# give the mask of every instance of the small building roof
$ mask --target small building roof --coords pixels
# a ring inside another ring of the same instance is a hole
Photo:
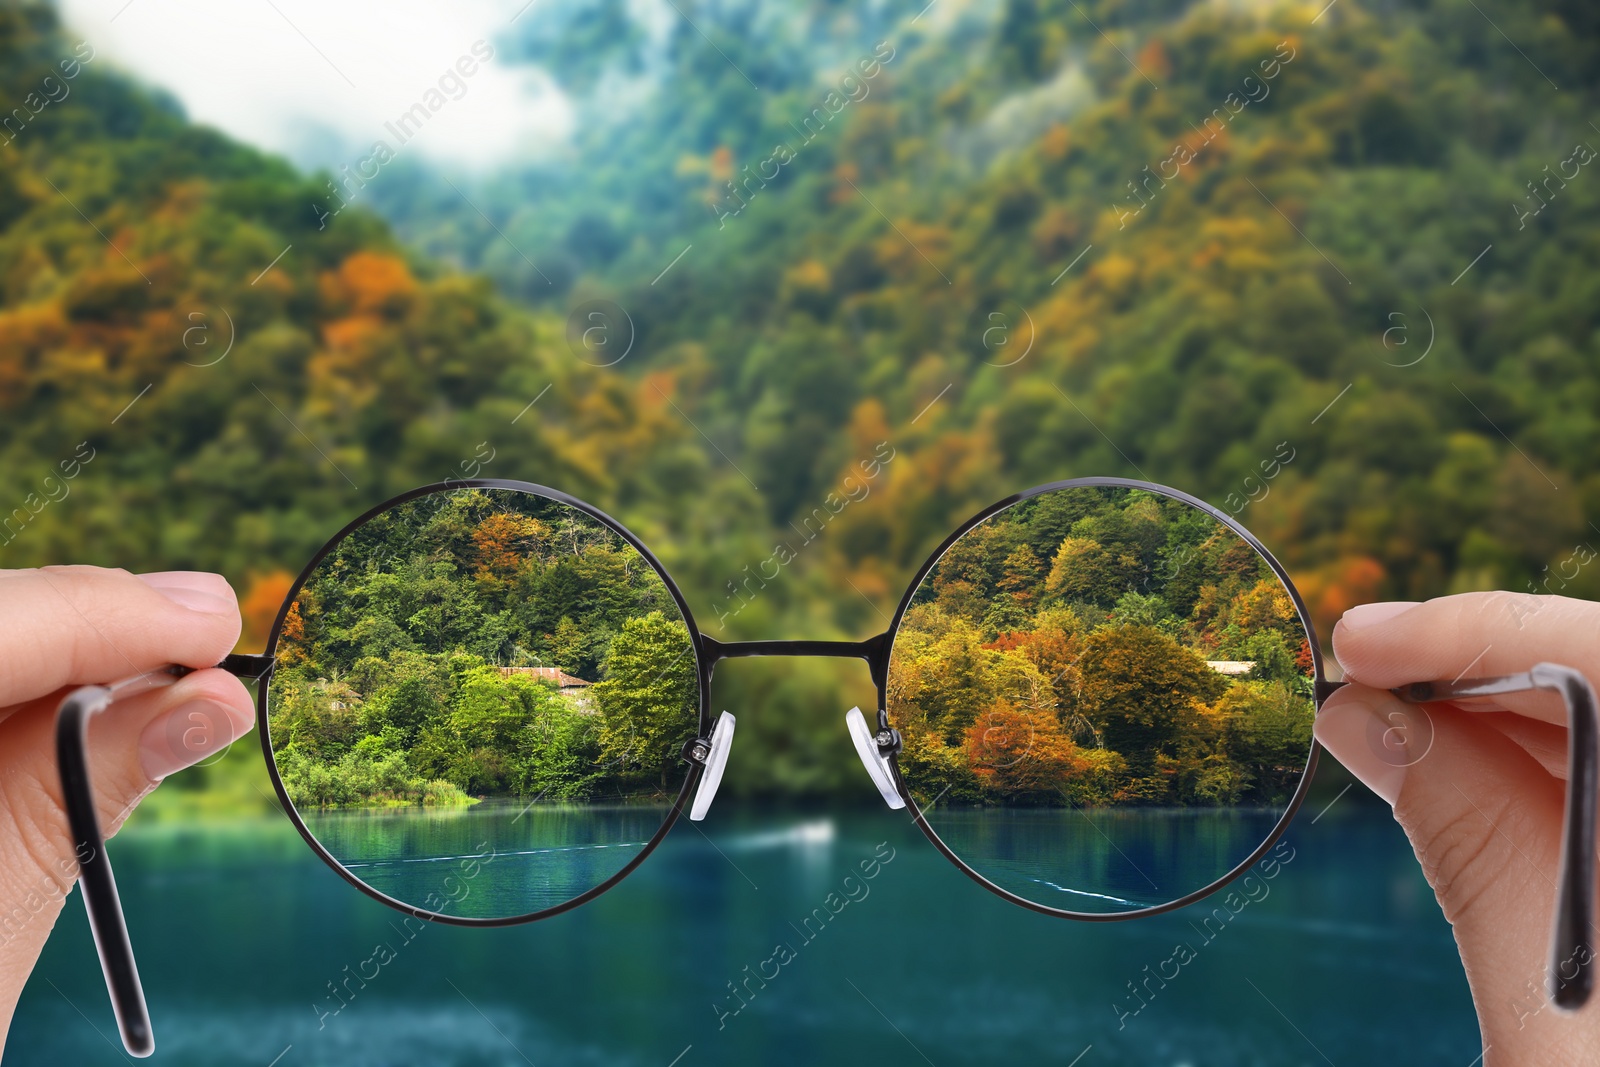
[[[593,683],[569,674],[556,667],[502,667],[498,669],[504,678],[519,675],[533,676],[537,680],[553,684],[560,688],[589,686]]]
[[[1246,675],[1256,667],[1255,661],[1208,660],[1206,665],[1218,673],[1225,675]]]

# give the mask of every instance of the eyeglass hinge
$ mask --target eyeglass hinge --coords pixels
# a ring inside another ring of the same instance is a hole
[[[697,737],[692,737],[684,741],[679,755],[685,760],[697,764],[704,765],[711,752],[711,743],[708,739]]]
[[[881,727],[873,737],[874,742],[881,756],[887,759],[901,752],[903,748],[903,739],[899,731],[891,727]]]
[[[271,674],[276,661],[274,657],[266,655],[238,654],[229,654],[215,666],[243,679],[263,680]]]

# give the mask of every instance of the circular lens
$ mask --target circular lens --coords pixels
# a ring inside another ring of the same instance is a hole
[[[947,548],[909,597],[894,635],[888,677],[888,716],[905,740],[897,764],[930,829],[964,863],[995,886],[1036,905],[1067,912],[1107,914],[1159,907],[1208,888],[1244,863],[1272,835],[1306,774],[1314,713],[1314,659],[1296,602],[1268,561],[1226,522],[1174,497],[1128,486],[1071,486],[1034,496],[983,519]]]
[[[618,530],[587,510],[531,491],[465,487],[405,499],[347,531],[321,555],[296,590],[280,625],[267,701],[270,743],[277,774],[307,833],[359,883],[412,908],[465,919],[500,920],[557,908],[608,882],[653,844],[683,787],[688,767],[678,757],[683,741],[698,734],[700,700],[697,663],[686,618],[663,574]]]

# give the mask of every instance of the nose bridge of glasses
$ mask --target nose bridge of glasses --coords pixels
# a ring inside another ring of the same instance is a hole
[[[882,717],[892,636],[891,630],[860,641],[790,640],[763,640],[722,642],[703,634],[699,635],[705,677],[709,679],[719,661],[734,658],[787,657],[850,658],[865,660],[874,685],[878,690],[880,723]]]
[[[888,806],[893,809],[903,808],[906,804],[894,782],[894,775],[885,750],[885,745],[893,745],[889,752],[897,750],[898,737],[883,720],[883,700],[892,630],[861,641],[784,640],[765,640],[722,642],[701,634],[700,641],[708,674],[721,659],[790,656],[795,657],[858,658],[866,661],[879,694],[878,732],[874,732],[858,706],[846,714],[847,729],[862,764]],[[726,758],[726,741],[718,763],[715,741],[723,726],[723,720],[728,720],[727,738],[731,740],[731,717],[725,711],[712,738],[712,750],[706,757],[707,776],[699,787],[690,818],[700,819],[709,805]]]
[[[880,659],[890,635],[886,632],[861,641],[791,640],[762,640],[723,642],[702,634],[701,644],[708,663],[713,664],[722,659],[757,657],[795,657],[860,658],[874,664]]]

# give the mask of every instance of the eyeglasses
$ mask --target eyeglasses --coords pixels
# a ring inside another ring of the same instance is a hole
[[[609,515],[562,492],[525,482],[476,480],[421,487],[378,506],[345,527],[306,566],[279,609],[263,655],[230,655],[218,667],[256,682],[259,738],[278,798],[308,845],[356,889],[415,918],[466,926],[510,925],[555,916],[612,888],[650,855],[681,815],[704,819],[731,753],[736,717],[711,714],[710,685],[716,663],[734,657],[807,656],[864,659],[878,694],[875,717],[846,712],[846,731],[868,775],[890,809],[904,809],[937,849],[984,888],[1033,911],[1080,920],[1121,920],[1164,913],[1212,894],[1265,855],[1302,804],[1318,758],[1311,724],[1323,700],[1344,683],[1326,681],[1310,616],[1281,564],[1233,517],[1173,488],[1118,478],[1085,478],[1039,486],[991,505],[959,526],[920,567],[886,631],[863,641],[721,641],[699,630],[679,589],[643,543]],[[1593,985],[1587,942],[1594,909],[1597,780],[1595,692],[1577,670],[1543,663],[1520,675],[1406,685],[1394,693],[1413,704],[1541,688],[1561,692],[1569,708],[1570,768],[1550,991],[1557,1006],[1581,1006]],[[119,697],[190,673],[176,668],[71,693],[58,711],[58,758],[87,910],[124,1043],[134,1056],[153,1052],[152,1028],[93,803],[83,741],[88,718]],[[751,575],[736,594],[753,598],[769,576]]]

